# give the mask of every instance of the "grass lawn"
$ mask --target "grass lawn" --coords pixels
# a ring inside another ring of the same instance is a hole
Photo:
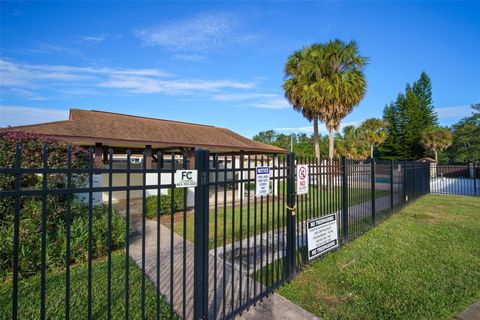
[[[71,274],[70,319],[87,319],[87,264],[71,266]],[[46,319],[65,319],[65,271],[55,271],[47,274],[46,301]],[[40,276],[35,276],[19,282],[19,300],[18,319],[40,319]],[[112,319],[123,319],[125,315],[125,253],[117,252],[112,254]],[[103,259],[93,262],[92,295],[92,315],[94,319],[106,318],[107,314],[107,261]],[[130,292],[129,313],[131,319],[141,319],[141,270],[136,267],[132,260],[130,260]],[[0,319],[11,319],[11,297],[12,287],[11,283],[1,283],[0,288]],[[154,319],[156,315],[156,290],[147,277],[145,296],[145,314],[147,319]],[[169,306],[162,297],[160,307],[161,319],[169,318]]]
[[[279,293],[305,309],[326,319],[451,319],[465,308],[480,298],[480,198],[470,197],[428,195],[423,197],[341,249],[329,254],[309,266],[294,280],[279,289]]]
[[[263,210],[261,210],[261,203],[260,199],[256,199],[257,205],[256,218],[254,211],[254,203],[255,199],[250,199],[250,212],[248,211],[246,198],[244,199],[242,211],[238,206],[234,210],[229,205],[224,212],[224,206],[219,204],[217,216],[217,245],[221,247],[224,243],[223,237],[226,236],[225,243],[232,243],[232,233],[234,236],[234,241],[238,241],[241,234],[243,239],[247,238],[248,224],[248,220],[250,220],[250,237],[272,229],[273,224],[277,229],[279,217],[280,219],[280,226],[283,226],[284,214],[285,213],[283,200],[279,200],[270,198],[268,212],[266,197],[264,197],[263,204]],[[322,198],[321,203],[317,205],[312,204],[311,213],[313,217],[320,215],[319,212],[323,213],[336,212],[341,204],[341,188],[333,192],[321,191]],[[370,200],[370,189],[350,189],[349,194],[349,204],[353,205]],[[215,241],[215,212],[212,210],[209,215],[209,247],[214,249]],[[301,221],[310,217],[310,211],[308,207],[308,201],[304,199],[303,204],[297,204],[297,220]],[[188,215],[186,220],[186,238],[193,242],[194,234],[194,215]],[[174,231],[183,236],[184,232],[183,221],[181,217],[174,224]],[[380,197],[388,195],[390,191],[376,190],[376,197]],[[165,216],[164,224],[168,227],[170,227],[169,219]],[[242,222],[242,228],[240,224],[240,219]],[[317,189],[312,187],[311,190]]]

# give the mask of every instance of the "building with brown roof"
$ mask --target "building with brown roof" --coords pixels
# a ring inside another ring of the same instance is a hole
[[[106,150],[113,147],[114,153],[125,153],[126,149],[130,149],[134,152],[144,151],[151,154],[153,149],[187,152],[191,155],[194,148],[202,148],[209,149],[212,153],[239,152],[262,154],[271,154],[286,153],[286,150],[246,138],[228,129],[213,126],[136,116],[93,110],[70,109],[69,120],[7,128],[10,130],[27,132],[52,136],[72,144],[83,146],[95,146],[95,160],[98,164],[106,159]],[[151,160],[148,156],[147,167],[151,167]]]

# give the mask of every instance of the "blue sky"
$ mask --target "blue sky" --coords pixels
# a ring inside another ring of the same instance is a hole
[[[369,57],[370,63],[366,69],[368,88],[365,98],[342,123],[355,124],[369,117],[380,117],[385,104],[393,100],[406,84],[417,79],[424,69],[433,81],[433,98],[442,124],[449,125],[470,114],[469,103],[480,102],[480,3],[476,2],[168,2],[47,2],[1,1],[0,81],[0,126],[14,125],[66,119],[69,108],[93,109],[215,125],[229,128],[249,137],[262,130],[275,129],[311,132],[311,125],[284,100],[282,91],[283,67],[289,54],[303,46],[336,38],[357,41],[362,54]]]

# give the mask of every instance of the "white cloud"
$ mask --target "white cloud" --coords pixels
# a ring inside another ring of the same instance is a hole
[[[32,91],[20,88],[10,88],[10,91],[12,94],[21,96],[27,99],[28,100],[38,101],[42,101],[46,100],[46,98],[40,95],[39,95]]]
[[[312,134],[313,132],[313,122],[312,125],[308,126],[298,127],[291,127],[277,128],[272,130],[277,131],[287,133],[307,133]],[[343,123],[341,123],[339,130],[340,133],[344,127],[352,125],[354,126],[358,126],[364,121],[358,120],[360,121],[351,121]],[[323,123],[319,123],[319,133],[324,134],[328,134],[328,131],[326,127]]]
[[[235,101],[242,102],[240,106],[252,108],[274,109],[275,110],[287,109],[291,107],[287,100],[282,96],[276,93],[267,93],[248,92],[244,93],[226,93],[216,94],[211,97],[212,100],[219,101]]]
[[[4,105],[0,105],[0,127],[15,126],[32,124],[36,123],[58,121],[64,120],[68,120],[69,110],[63,110],[47,108],[41,108],[22,106]]]
[[[84,36],[78,36],[78,39],[83,42],[89,44],[96,44],[102,42],[107,39],[107,37],[110,35],[107,33],[103,33],[101,34],[92,35]]]
[[[36,94],[34,90],[62,91],[68,88],[82,91],[94,89],[101,87],[125,92],[147,94],[155,93],[172,94],[180,94],[196,92],[218,92],[223,89],[238,90],[252,89],[256,86],[256,82],[240,81],[225,79],[207,79],[181,78],[164,71],[156,69],[135,69],[100,67],[76,67],[61,65],[38,65],[14,62],[0,59],[0,87],[5,88],[25,98],[31,97]]]
[[[174,94],[179,93],[186,93],[196,91],[216,91],[222,89],[247,89],[255,87],[255,83],[231,81],[227,80],[198,80],[194,79],[190,80],[164,80],[138,76],[127,76],[119,75],[111,78],[110,80],[100,83],[99,86],[110,88],[124,89],[131,92],[146,93],[157,93],[161,92]]]
[[[244,101],[253,99],[264,98],[274,98],[279,96],[277,94],[269,93],[244,93],[234,94],[228,93],[226,94],[219,94],[212,96],[212,100],[219,101]]]
[[[470,116],[472,112],[472,108],[468,105],[462,105],[464,106],[443,107],[438,107],[434,109],[437,111],[438,119],[442,120],[450,118],[461,118]]]
[[[78,49],[72,48],[57,44],[43,43],[39,43],[37,47],[35,48],[34,48],[26,50],[30,53],[36,54],[55,53],[66,54],[74,56],[76,56],[84,58],[84,55],[82,51]]]
[[[291,108],[291,106],[286,99],[280,96],[275,97],[266,99],[263,99],[258,102],[256,102],[248,103],[247,106],[256,108],[273,109],[278,110]]]
[[[222,13],[201,13],[191,18],[167,23],[158,26],[153,28],[149,28],[136,31],[135,35],[143,41],[146,45],[155,46],[159,46],[173,52],[199,52],[203,53],[216,51],[227,46],[248,44],[256,40],[256,35],[241,34],[239,28],[239,19],[232,14]]]
[[[196,62],[201,61],[206,59],[207,58],[203,55],[197,54],[175,54],[171,56],[172,59],[181,61]]]
[[[290,132],[294,133],[298,132],[313,133],[313,126],[306,126],[304,127],[290,127],[276,128],[272,129],[275,131],[284,132]]]

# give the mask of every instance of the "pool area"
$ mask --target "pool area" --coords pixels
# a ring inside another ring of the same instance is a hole
[[[462,178],[449,178],[435,177],[430,180],[430,189],[431,193],[436,194],[464,195],[471,196],[480,195],[480,179]]]
[[[390,182],[390,178],[380,177],[376,177],[375,180],[375,182],[380,183],[388,183]]]

